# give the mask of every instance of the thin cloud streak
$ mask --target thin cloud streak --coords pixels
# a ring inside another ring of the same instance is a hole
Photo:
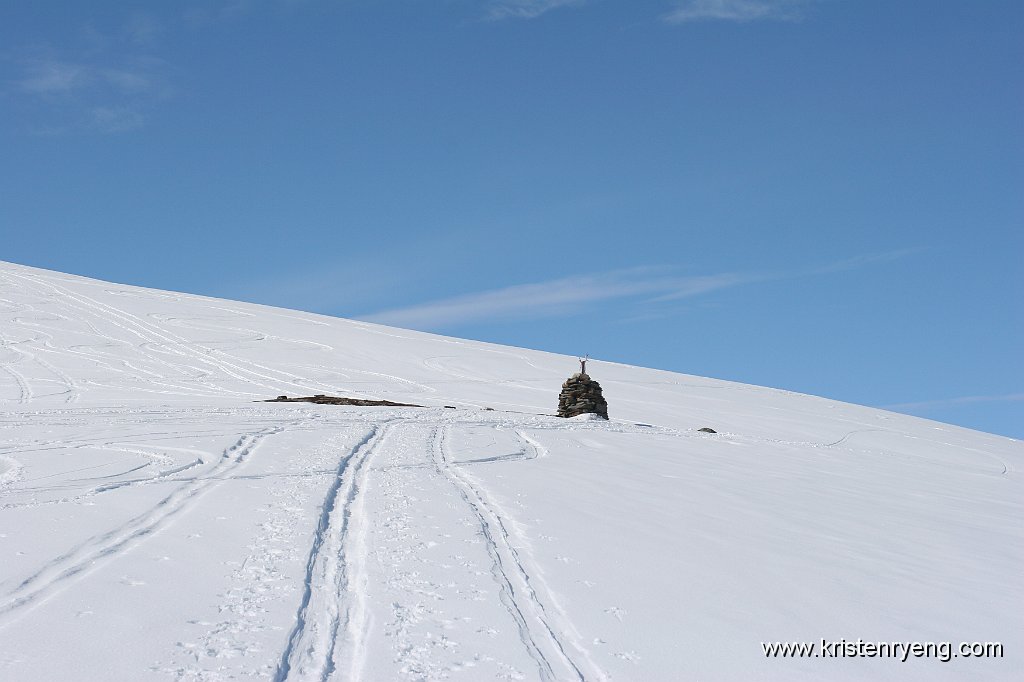
[[[662,21],[675,24],[696,21],[717,20],[721,21],[748,22],[762,20],[771,20],[794,21],[801,19],[807,0],[686,0],[677,4],[676,8],[663,16]]]
[[[154,78],[143,68],[109,68],[54,59],[37,59],[26,62],[23,78],[18,81],[18,86],[25,92],[41,95],[60,95],[82,90],[106,87],[119,93],[130,94],[147,92],[156,89]]]
[[[893,261],[925,251],[925,247],[898,249],[880,253],[857,256],[806,271],[806,275],[821,275],[853,270],[878,263],[883,263]]]
[[[955,406],[982,403],[1007,402],[1017,402],[1024,401],[1024,393],[1012,393],[1014,394],[979,396],[964,396],[946,399],[927,401],[893,404],[880,406],[884,409],[895,411],[921,411],[921,412]]]
[[[51,60],[44,61],[40,60],[27,64],[24,77],[18,81],[18,85],[23,91],[39,94],[65,93],[85,87],[94,80],[94,75],[90,69],[81,65]]]
[[[765,280],[765,276],[750,274],[723,273],[715,275],[689,277],[672,291],[652,299],[652,302],[658,303],[678,300],[722,289]]]
[[[152,58],[138,58],[128,61],[127,65],[115,67],[60,59],[48,56],[22,59],[22,77],[14,83],[20,91],[50,111],[57,124],[37,122],[35,132],[45,134],[58,134],[87,129],[106,134],[124,132],[141,128],[145,122],[144,111],[153,103],[171,96],[170,90],[157,75],[162,62]]]
[[[492,0],[486,17],[490,20],[515,19],[532,19],[540,16],[550,11],[562,7],[583,5],[588,0]]]
[[[578,310],[586,305],[614,299],[666,293],[691,288],[696,295],[729,284],[715,284],[705,277],[682,278],[662,275],[663,270],[654,268],[637,268],[594,275],[563,278],[550,281],[516,285],[498,289],[463,295],[410,307],[385,311],[360,317],[364,321],[416,328],[434,328],[487,319],[507,319],[544,317]]]
[[[708,291],[724,287],[817,276],[851,271],[876,264],[889,262],[922,252],[924,248],[909,248],[858,256],[801,271],[750,273],[742,274],[730,273],[694,278],[689,287],[677,292],[669,293],[654,299],[654,302],[671,301],[702,293],[701,286],[708,285]]]
[[[104,30],[90,23],[80,28],[78,44],[58,48],[48,43],[12,48],[9,58],[19,73],[10,82],[12,94],[18,94],[36,110],[27,130],[31,134],[54,135],[88,131],[109,134],[135,130],[144,126],[147,112],[160,102],[174,96],[174,91],[167,81],[168,63],[153,52],[166,26],[155,14],[138,11],[133,13],[119,26]]]
[[[254,9],[255,3],[251,0],[229,0],[221,3],[209,2],[201,6],[188,9],[184,12],[183,17],[185,23],[193,28],[200,28],[226,21],[234,20],[245,15]]]
[[[753,283],[813,276],[849,270],[906,256],[918,251],[914,248],[849,259],[814,269],[782,273],[738,273],[728,272],[709,275],[683,276],[672,274],[666,268],[644,267],[516,285],[442,299],[408,307],[385,310],[357,317],[363,321],[422,330],[435,330],[465,323],[493,320],[533,319],[581,312],[598,303],[622,299],[639,299],[643,304],[658,305]]]
[[[92,126],[101,132],[108,133],[124,132],[141,128],[144,123],[144,117],[140,112],[129,106],[115,106],[113,107],[96,107],[91,110],[90,114]]]
[[[144,12],[136,12],[130,17],[123,30],[124,34],[129,42],[137,46],[146,47],[154,45],[163,29],[161,22],[152,14]]]

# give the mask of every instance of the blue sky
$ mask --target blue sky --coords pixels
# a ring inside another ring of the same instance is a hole
[[[33,0],[0,8],[0,259],[121,282],[254,301],[498,342],[791,389],[1024,438],[1024,273],[1024,77],[1024,4],[1014,1],[908,3],[877,0],[220,0],[173,3]]]

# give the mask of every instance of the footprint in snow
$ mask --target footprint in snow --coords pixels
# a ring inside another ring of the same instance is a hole
[[[616,618],[617,620],[622,621],[626,611],[618,607],[613,606],[605,609],[604,612]]]
[[[640,660],[640,656],[633,651],[627,652],[618,652],[613,655],[620,659],[628,662],[635,663]]]

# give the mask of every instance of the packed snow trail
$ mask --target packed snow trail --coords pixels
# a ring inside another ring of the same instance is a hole
[[[432,444],[435,466],[458,488],[463,499],[469,505],[480,524],[480,532],[485,539],[487,550],[493,561],[493,572],[504,605],[516,623],[521,641],[537,664],[540,678],[546,680],[570,678],[580,680],[602,680],[606,677],[589,658],[589,652],[579,643],[575,628],[565,622],[565,615],[559,612],[561,627],[552,624],[555,620],[549,613],[538,593],[537,584],[542,592],[548,593],[541,573],[534,569],[532,578],[516,545],[522,544],[512,541],[508,528],[512,526],[511,519],[502,516],[497,507],[468,476],[460,472],[457,466],[452,466],[447,441],[449,426],[445,425],[435,430]],[[473,460],[474,463],[500,460],[493,458],[489,460]],[[548,594],[546,601],[554,605],[554,599]],[[557,671],[553,666],[553,661],[557,663]]]
[[[353,515],[357,513],[356,500],[365,484],[364,479],[367,462],[385,436],[389,425],[373,427],[348,455],[342,458],[336,477],[326,496],[310,553],[303,597],[293,630],[275,679],[280,680],[328,680],[340,664],[350,661],[352,679],[358,679],[358,644],[363,634],[362,610],[359,603],[361,595],[356,587],[358,568],[357,563],[363,559],[358,541],[352,538]]]
[[[565,615],[558,613],[564,629],[558,631],[533,585],[544,581],[539,572],[531,578],[520,552],[506,527],[515,524],[510,517],[500,515],[479,488],[457,471],[447,452],[446,433],[458,419],[447,418],[437,422],[411,417],[374,426],[340,462],[334,484],[327,491],[307,564],[305,590],[294,626],[275,676],[275,680],[301,680],[362,679],[365,662],[365,643],[368,616],[364,597],[370,586],[364,572],[367,556],[364,499],[371,474],[370,463],[377,451],[396,447],[388,442],[406,437],[405,446],[430,456],[437,472],[457,491],[478,521],[503,605],[514,622],[523,647],[536,664],[539,680],[602,680],[607,678],[590,659],[573,626],[564,627]],[[527,459],[537,446],[517,434],[524,446],[516,459]],[[416,437],[414,425],[430,425],[429,440]],[[508,461],[501,458],[489,458],[462,463]],[[585,663],[575,663],[574,656],[580,657]],[[393,583],[393,576],[387,576],[384,582]],[[389,439],[391,430],[399,432]]]
[[[577,368],[576,359],[241,303],[141,289],[0,262],[0,680],[160,681],[245,679],[318,681],[537,680],[544,682],[702,680],[1014,680],[1023,647],[1024,492],[1021,442],[937,423],[784,391],[591,360],[616,418],[609,422],[551,417],[562,381]],[[877,658],[766,659],[761,642],[820,640],[1002,642],[1005,657],[892,660]],[[425,408],[367,408],[253,401],[314,393],[422,404]]]

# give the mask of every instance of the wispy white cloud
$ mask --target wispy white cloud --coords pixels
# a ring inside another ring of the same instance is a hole
[[[170,96],[171,91],[160,74],[163,61],[149,57],[122,58],[118,64],[104,64],[98,56],[81,60],[69,60],[45,52],[20,59],[21,75],[12,83],[16,91],[37,101],[41,114],[33,127],[33,132],[51,135],[86,130],[104,133],[118,133],[138,129],[145,124],[145,112],[154,103]]]
[[[914,248],[898,249],[872,254],[861,255],[809,269],[805,274],[812,275],[822,275],[858,269],[866,266],[893,261],[925,251],[925,247],[916,247]]]
[[[721,273],[720,274],[689,277],[680,281],[669,291],[652,299],[656,303],[679,300],[722,289],[763,280],[768,277],[759,274]]]
[[[222,0],[218,2],[209,1],[200,6],[193,7],[185,10],[183,17],[185,23],[195,28],[200,28],[221,22],[234,20],[247,14],[253,10],[255,6],[254,0]]]
[[[543,282],[514,285],[497,289],[463,295],[410,307],[388,310],[361,317],[365,321],[416,328],[438,328],[466,322],[487,319],[535,318],[556,315],[578,310],[584,306],[608,300],[645,295],[663,294],[692,285],[692,280],[705,278],[683,278],[664,275],[664,270],[659,268],[638,268],[598,274],[564,278]]]
[[[123,93],[139,93],[154,90],[155,84],[153,76],[141,67],[129,68],[111,68],[94,65],[64,61],[53,58],[28,60],[24,62],[24,72],[22,77],[17,83],[22,90],[29,93],[44,95],[54,95],[65,94],[92,88],[105,87]]]
[[[665,304],[754,283],[821,275],[853,269],[906,256],[917,251],[906,249],[844,260],[817,268],[785,272],[726,272],[707,275],[682,275],[663,267],[643,267],[522,284],[456,296],[407,307],[390,309],[358,317],[366,321],[395,326],[426,330],[437,330],[469,322],[539,318],[580,313],[598,304],[618,300],[630,300],[648,308],[641,314],[656,315]]]
[[[137,46],[146,47],[154,45],[163,30],[163,24],[156,16],[150,13],[139,11],[130,16],[124,27],[123,32],[128,42]]]
[[[493,20],[497,20],[513,18],[524,19],[532,19],[552,10],[562,7],[584,4],[587,0],[491,0],[488,7],[487,18]]]
[[[965,396],[927,401],[891,404],[882,406],[883,409],[904,412],[926,412],[932,410],[970,404],[1004,402],[1019,402],[1024,401],[1024,393],[1012,393],[1014,394]]]
[[[168,25],[154,13],[137,11],[122,16],[121,22],[101,26],[89,22],[78,30],[78,42],[67,42],[58,47],[45,43],[9,48],[6,55],[14,69],[14,76],[8,81],[10,94],[20,96],[34,108],[32,120],[25,128],[33,134],[54,135],[88,131],[104,133],[119,133],[137,129],[145,125],[147,113],[157,104],[174,94],[166,79],[167,63],[157,55],[156,44]]]
[[[801,19],[809,0],[683,0],[676,3],[675,8],[662,17],[663,21],[670,23],[680,23],[704,20],[716,20],[740,22],[747,22],[761,20],[774,20],[793,21]]]
[[[93,127],[101,132],[110,133],[124,132],[140,128],[144,123],[144,118],[141,112],[130,106],[99,106],[90,110],[90,119]]]
[[[24,91],[32,93],[44,94],[69,92],[87,86],[92,79],[92,74],[89,69],[81,65],[52,60],[36,60],[25,65],[25,72],[22,78],[16,84]]]
[[[861,255],[801,270],[783,271],[769,271],[745,273],[728,273],[691,278],[691,282],[682,290],[666,294],[654,299],[655,302],[672,301],[724,287],[832,274],[855,270],[873,265],[893,261],[922,252],[924,248],[906,248],[871,254]]]

